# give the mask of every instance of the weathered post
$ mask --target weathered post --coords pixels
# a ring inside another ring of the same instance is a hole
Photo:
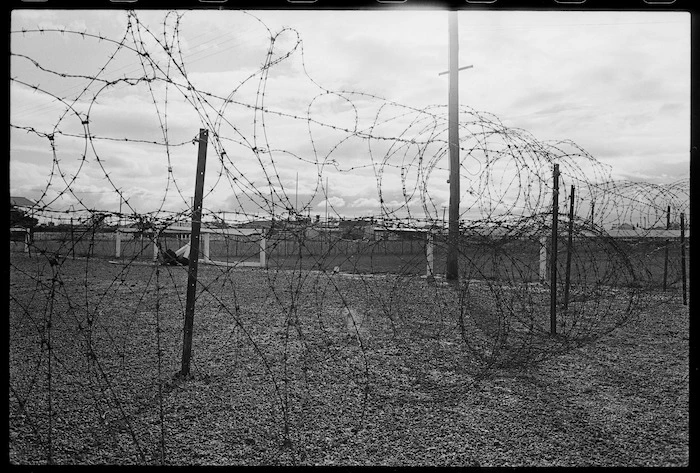
[[[434,237],[432,231],[428,231],[426,239],[426,257],[427,261],[426,276],[428,281],[434,281],[434,244],[433,246]]]
[[[155,263],[158,259],[159,251],[157,239],[157,236],[154,231],[152,240],[153,248],[153,260]]]
[[[190,373],[190,362],[192,346],[192,339],[197,277],[202,209],[203,193],[206,162],[206,154],[208,138],[208,131],[200,128],[199,139],[199,147],[196,176],[194,203],[192,217],[192,227],[189,260],[188,279],[183,340],[183,352],[180,376],[187,377]]]
[[[547,254],[548,238],[546,235],[542,235],[540,239],[539,265],[539,279],[541,283],[546,282],[547,276]]]
[[[25,232],[24,241],[24,245],[23,252],[26,253],[30,253],[31,239],[32,239],[31,234],[31,228],[26,228]]]
[[[203,236],[203,248],[204,258],[203,258],[205,262],[209,262],[210,260],[210,233],[205,233]]]
[[[70,230],[71,248],[72,258],[75,259],[75,249],[74,232],[74,228],[73,219],[71,216],[70,221]]]
[[[667,238],[665,242],[665,247],[663,279],[663,291],[665,292],[667,289],[668,270],[669,252],[669,239]],[[667,208],[667,215],[666,230],[670,230],[670,214],[671,210],[670,205]]]
[[[680,227],[681,259],[682,285],[683,304],[687,306],[687,286],[686,265],[685,242],[685,220],[684,213],[680,213]]]
[[[573,184],[571,187],[570,203],[568,227],[568,234],[566,268],[565,278],[564,299],[564,312],[567,313],[568,309],[570,287],[571,273],[572,246],[573,242],[574,205],[575,187]]]
[[[557,252],[558,214],[559,180],[559,165],[554,163],[553,180],[553,193],[552,216],[552,224],[550,270],[550,333],[556,336],[556,300],[557,278]]]
[[[266,237],[263,229],[263,233],[261,234],[260,247],[259,258],[260,266],[263,268],[267,268],[267,252],[266,254],[267,248],[267,242]]]

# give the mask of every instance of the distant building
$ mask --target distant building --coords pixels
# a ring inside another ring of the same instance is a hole
[[[17,207],[31,207],[35,205],[35,203],[24,197],[10,196],[10,227],[33,228],[38,224],[39,220],[33,216],[27,214],[27,212]]]
[[[10,205],[16,207],[30,207],[35,205],[35,203],[28,199],[24,197],[16,196],[11,196],[10,199]]]
[[[243,229],[241,228],[256,229],[270,229],[272,226],[272,221],[262,219],[264,220],[254,220],[246,222],[242,222],[233,226],[236,228]]]
[[[338,228],[341,238],[352,240],[357,240],[367,238],[368,234],[367,233],[372,230],[372,225],[370,221],[362,220],[342,220],[338,222]]]
[[[407,228],[385,227],[374,226],[373,229],[374,240],[404,241],[411,240],[424,240],[429,230],[426,228]]]
[[[617,225],[612,227],[613,230],[634,230],[635,228],[634,226],[628,223],[623,223],[619,225]]]

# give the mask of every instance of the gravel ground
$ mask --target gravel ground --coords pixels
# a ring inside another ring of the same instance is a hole
[[[183,379],[174,375],[180,370],[186,269],[132,265],[126,267],[93,260],[68,260],[53,268],[34,259],[13,257],[10,273],[9,375],[9,462],[17,464],[326,465],[455,466],[685,466],[689,465],[689,310],[674,297],[657,294],[629,323],[593,342],[535,364],[484,370],[473,358],[460,335],[451,299],[420,278],[344,278],[319,272],[200,269],[191,376]],[[338,310],[346,304],[368,315],[358,333],[349,330]]]

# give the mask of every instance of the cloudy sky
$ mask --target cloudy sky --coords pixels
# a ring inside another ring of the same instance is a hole
[[[433,132],[445,143],[442,125],[432,129],[416,110],[431,109],[430,117],[446,117],[447,87],[448,47],[448,12],[438,11],[189,11],[179,16],[163,11],[140,11],[130,19],[124,11],[36,10],[11,13],[10,160],[10,194],[39,200],[56,210],[85,207],[110,211],[177,211],[186,208],[192,198],[197,148],[193,141],[201,127],[210,130],[204,207],[212,211],[262,213],[271,206],[305,208],[305,213],[322,214],[330,203],[331,211],[348,217],[379,213],[380,200],[395,209],[423,188],[411,177],[402,180],[402,172],[411,173],[405,142],[426,140]],[[690,14],[669,12],[551,12],[461,11],[459,17],[460,65],[474,65],[460,73],[460,105],[494,117],[507,127],[527,130],[537,140],[571,140],[610,169],[611,177],[667,184],[688,177],[690,137]],[[445,147],[421,148],[437,165],[429,191],[434,210],[447,203]],[[478,175],[480,167],[463,161],[463,180]],[[267,60],[275,64],[260,72]]]

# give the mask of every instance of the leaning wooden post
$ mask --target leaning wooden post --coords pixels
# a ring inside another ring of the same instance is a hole
[[[568,228],[568,236],[565,277],[564,300],[564,306],[565,316],[568,309],[570,285],[570,280],[572,252],[573,234],[574,212],[574,206],[575,186],[571,186],[570,204]]]
[[[208,131],[200,128],[199,139],[199,145],[195,189],[194,203],[192,217],[192,225],[189,260],[188,277],[185,317],[183,336],[183,351],[180,377],[187,377],[190,373],[190,361],[191,355],[194,312],[196,292],[197,275],[199,252],[202,206],[208,136]]]
[[[683,304],[687,306],[687,285],[686,266],[685,243],[685,222],[684,213],[680,213],[680,231],[681,253],[681,260],[682,282],[682,288]]]
[[[553,193],[552,216],[551,254],[550,273],[550,333],[556,336],[556,300],[557,278],[557,252],[558,214],[559,180],[559,165],[554,163],[553,180]]]

